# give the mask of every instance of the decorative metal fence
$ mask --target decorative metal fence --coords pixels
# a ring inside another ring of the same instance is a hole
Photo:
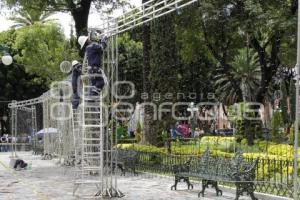
[[[258,164],[256,169],[255,188],[256,192],[266,193],[280,196],[289,197],[293,197],[293,167],[294,163],[292,159],[282,159],[276,158],[272,159],[268,158],[259,158]],[[161,152],[142,151],[136,150],[138,153],[138,163],[136,169],[141,172],[153,173],[156,174],[172,176],[173,174],[172,169],[173,165],[183,164],[192,157],[197,158],[201,156],[199,153],[201,151],[195,151],[195,154],[191,153],[187,154],[183,151],[181,152],[173,146],[166,145],[163,151]],[[234,187],[234,183],[225,182],[221,182],[222,185],[230,186]],[[194,145],[196,150],[197,141],[191,140],[187,142]],[[250,162],[254,162],[255,158],[244,158]],[[229,156],[227,155],[218,155],[218,154],[214,156]],[[172,152],[175,148],[176,152]],[[193,167],[198,167],[196,166],[190,166]],[[133,146],[135,144],[130,144]]]

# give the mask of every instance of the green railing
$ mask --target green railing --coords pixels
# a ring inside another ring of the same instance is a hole
[[[256,175],[255,184],[256,192],[260,192],[265,193],[274,194],[279,196],[292,197],[293,188],[292,184],[293,162],[289,161],[278,160],[270,159],[259,159],[256,171]],[[192,156],[186,155],[174,155],[157,153],[139,152],[139,156],[137,169],[140,171],[145,172],[168,175],[172,175],[172,166],[176,164],[181,164],[188,160]],[[222,182],[223,185],[234,186],[234,183]],[[246,159],[251,162],[255,159]],[[190,166],[194,168],[198,166]]]
[[[180,141],[176,141],[169,141],[169,144],[166,144],[164,148],[165,149],[162,153],[156,152],[138,151],[138,163],[137,170],[144,172],[148,172],[156,174],[173,175],[172,170],[172,166],[176,164],[181,164],[187,161],[191,157],[199,157],[202,151],[201,148],[204,149],[208,147],[200,147],[199,140],[188,140]],[[256,175],[255,184],[256,192],[259,192],[277,195],[287,197],[292,197],[293,191],[293,160],[274,159],[264,158],[260,158],[256,170]],[[195,149],[200,149],[200,151],[196,151],[194,155],[192,153],[186,154],[186,150],[181,153],[180,150],[180,145],[184,150],[184,146],[189,144],[193,145]],[[221,184],[234,187],[234,183],[221,182]],[[256,158],[245,158],[250,162],[254,161]],[[214,156],[224,156],[224,154],[217,155]],[[196,165],[191,167],[197,167]]]

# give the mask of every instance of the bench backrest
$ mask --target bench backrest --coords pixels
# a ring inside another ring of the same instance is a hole
[[[214,156],[208,148],[200,157],[192,159],[189,169],[189,173],[198,174],[204,174],[210,177],[218,177],[222,178],[226,180],[231,179],[235,180],[238,179],[244,180],[248,179],[253,181],[255,177],[255,170],[257,165],[258,159],[254,162],[248,162],[243,156],[241,151],[236,152],[233,158],[226,158],[222,156]],[[243,176],[240,175],[243,174]]]
[[[126,150],[118,149],[116,153],[117,153],[119,163],[120,162],[131,162],[136,163],[138,159],[138,153],[136,151],[130,150]]]
[[[208,176],[225,176],[231,171],[230,166],[231,168],[231,160],[227,158],[218,156],[213,156],[213,155],[210,150],[206,150],[197,160],[196,159],[195,166],[191,168],[194,169],[190,172],[193,173],[200,174],[204,174]]]

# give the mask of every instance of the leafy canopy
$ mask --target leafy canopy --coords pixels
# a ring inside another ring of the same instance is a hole
[[[18,54],[13,57],[19,63],[25,66],[26,71],[33,74],[46,78],[47,81],[51,81],[56,80],[62,78],[62,74],[59,69],[59,65],[64,59],[63,55],[64,49],[64,45],[65,41],[64,36],[60,27],[55,24],[44,25],[40,24],[34,24],[30,27],[26,27],[16,30],[16,37],[15,42],[13,45],[14,49],[18,50]]]

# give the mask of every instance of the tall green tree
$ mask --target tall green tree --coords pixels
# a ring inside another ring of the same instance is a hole
[[[239,84],[236,79],[232,76],[231,72],[233,67],[232,63],[236,54],[238,54],[239,49],[244,48],[248,45],[246,41],[249,41],[250,48],[254,50],[257,55],[261,73],[261,77],[255,100],[262,103],[269,101],[273,90],[273,78],[283,62],[282,60],[295,60],[293,53],[287,53],[290,51],[282,51],[282,47],[294,47],[296,41],[291,38],[295,38],[295,17],[291,11],[291,2],[282,0],[270,1],[256,1],[248,0],[244,1],[210,0],[200,1],[197,7],[195,6],[182,14],[192,16],[189,25],[187,22],[179,26],[187,27],[191,34],[198,35],[199,46],[208,50],[205,54],[214,60],[214,67],[218,66],[218,72],[229,78],[231,87],[235,92],[238,98],[235,98],[235,101],[241,101],[243,95]],[[191,23],[193,28],[189,28]]]
[[[215,79],[216,91],[219,95],[222,100],[228,102],[232,104],[236,102],[240,99],[236,90],[232,87],[230,78],[233,78],[240,87],[240,90],[242,95],[242,99],[244,102],[251,101],[255,101],[257,89],[259,86],[261,79],[261,74],[260,67],[258,63],[258,59],[257,54],[253,53],[253,50],[246,48],[240,49],[238,54],[234,58],[233,62],[230,63],[232,67],[230,71],[231,77],[229,77],[225,74],[221,73],[216,76]]]
[[[143,49],[142,42],[131,39],[130,34],[126,33],[118,37],[118,47],[119,53],[118,57],[119,65],[118,63],[119,73],[119,80],[125,81],[129,81],[133,83],[135,88],[135,91],[129,91],[128,88],[124,88],[122,92],[122,95],[128,95],[133,92],[135,92],[135,96],[131,99],[129,99],[130,103],[141,102],[141,94],[143,90],[143,80],[142,76],[143,68],[143,57],[142,53]]]
[[[143,101],[145,103],[151,103],[151,99],[149,97],[152,96],[151,87],[151,81],[150,74],[151,70],[150,63],[151,41],[151,23],[147,23],[143,25],[142,30],[143,53],[143,93],[147,94],[148,98],[144,98]],[[154,143],[156,139],[153,135],[153,117],[154,113],[151,107],[145,106],[144,109],[144,124],[143,128],[144,136],[146,137],[142,137],[142,142],[145,143]],[[147,0],[142,0],[143,4],[149,1]]]
[[[236,102],[242,102],[246,95],[241,86],[242,81],[251,78],[251,90],[254,91],[249,99],[257,102],[266,103],[271,101],[273,95],[272,94],[277,87],[274,83],[274,78],[277,72],[283,67],[293,67],[295,63],[295,57],[296,19],[295,12],[291,12],[292,2],[279,0],[273,1],[256,1],[248,0],[244,1],[210,0],[204,0],[192,8],[187,9],[182,14],[181,20],[177,25],[180,29],[181,33],[177,33],[184,36],[181,42],[185,60],[195,60],[196,57],[206,57],[210,61],[209,72],[214,74],[218,74],[219,80],[219,88],[216,92],[220,101],[229,105]],[[252,69],[254,73],[249,73],[250,69],[244,68],[240,68],[237,73],[240,64],[235,61],[241,50],[248,47],[256,55],[254,67]],[[249,142],[252,143],[253,137],[249,137]],[[246,71],[247,71],[248,76],[244,76]],[[245,86],[249,84],[243,81]],[[242,73],[241,69],[246,69]]]
[[[59,65],[63,60],[67,60],[64,54],[66,41],[63,33],[59,26],[55,24],[49,24],[45,25],[41,24],[34,24],[34,25],[16,30],[16,37],[13,45],[12,46],[18,53],[13,57],[17,62],[25,66],[26,71],[31,74],[35,74],[46,79],[48,84],[52,81],[61,79],[65,75],[59,70]]]
[[[253,48],[258,54],[262,77],[260,85],[258,89],[256,100],[259,102],[269,101],[270,97],[270,89],[272,92],[273,86],[273,78],[279,69],[282,63],[281,59],[280,59],[283,52],[281,48],[286,37],[289,38],[292,34],[295,38],[295,32],[291,30],[294,29],[296,16],[291,11],[291,1],[280,0],[272,1],[249,1],[239,2],[237,5],[238,10],[237,11],[240,21],[240,28],[250,35],[250,43]]]
[[[10,17],[9,19],[13,21],[15,23],[12,27],[12,28],[16,28],[20,27],[29,26],[33,25],[37,23],[41,23],[42,24],[54,21],[53,19],[49,19],[49,17],[54,13],[52,12],[47,12],[40,10],[36,10],[30,9],[26,10],[22,9],[24,10],[20,10],[18,13],[19,16]]]
[[[116,7],[117,5],[121,5],[127,3],[124,1],[102,0],[75,0],[77,1],[71,0],[46,0],[48,1],[40,0],[34,0],[36,1],[28,0],[6,0],[7,5],[14,7],[20,7],[25,10],[30,9],[46,11],[63,12],[67,12],[71,14],[75,22],[76,35],[78,37],[83,34],[87,34],[88,24],[88,20],[92,3],[94,4],[96,8],[100,11],[104,6],[109,4],[114,6],[112,7]]]
[[[152,23],[150,41],[151,41],[150,60],[150,76],[151,90],[150,94],[160,94],[160,97],[156,99],[154,95],[150,97],[151,101],[159,106],[163,103],[167,102],[174,103],[176,102],[177,92],[179,87],[178,82],[178,73],[179,65],[178,54],[176,44],[175,19],[176,15],[173,13],[162,17],[156,20]],[[161,133],[168,128],[170,128],[170,125],[175,122],[172,119],[172,113],[162,113],[162,118],[152,122],[152,130],[151,135],[146,135],[146,140],[151,144],[159,145]],[[165,97],[168,93],[172,94],[172,97]],[[167,106],[171,110],[171,105]]]
[[[10,132],[9,125],[9,114],[8,103],[12,100],[21,100],[34,98],[39,96],[47,90],[48,86],[45,79],[36,75],[31,74],[27,73],[24,66],[19,64],[15,59],[11,65],[7,66],[0,62],[0,86],[1,90],[0,97],[0,121],[2,129],[1,130],[1,134],[8,133]],[[15,30],[8,30],[10,31],[0,32],[0,43],[8,47],[10,55],[14,56],[18,54],[18,50],[13,48],[14,43],[17,34]],[[8,116],[8,120],[3,120],[3,116]]]

